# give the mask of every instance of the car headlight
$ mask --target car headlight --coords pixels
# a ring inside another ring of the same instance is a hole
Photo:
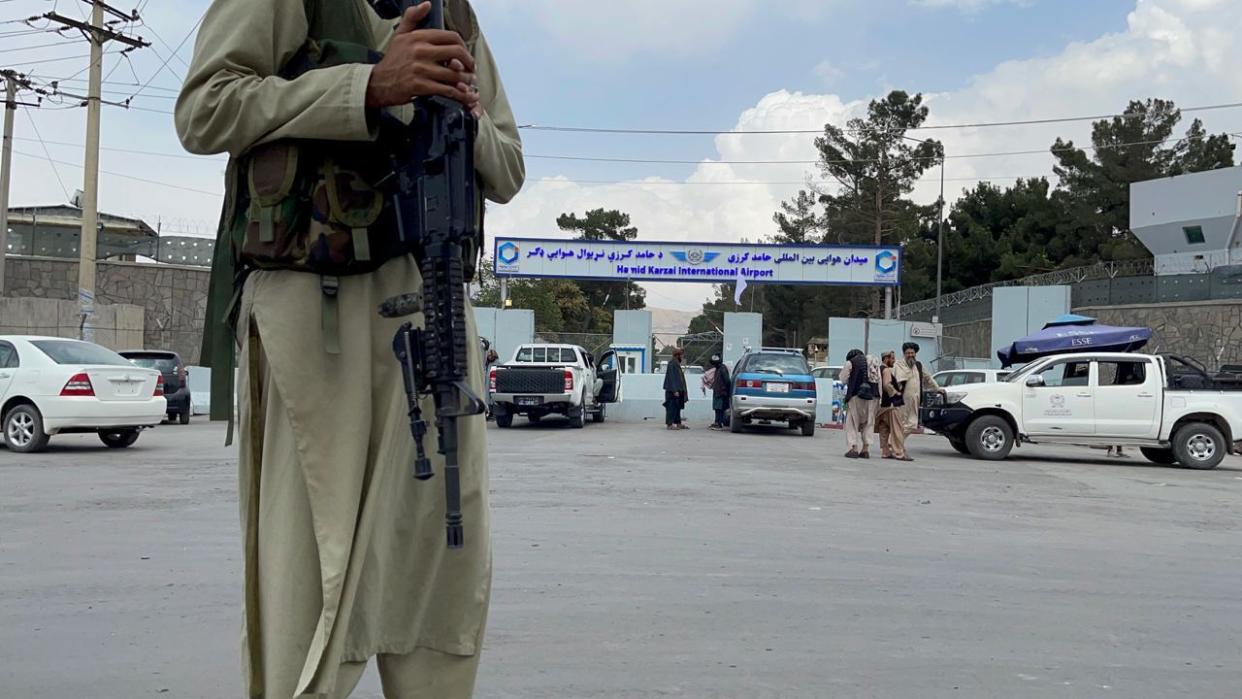
[[[967,393],[963,392],[948,392],[945,397],[945,404],[956,404],[962,402],[967,397]]]

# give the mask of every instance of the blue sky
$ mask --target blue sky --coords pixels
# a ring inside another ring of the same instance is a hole
[[[932,123],[946,124],[1117,112],[1132,98],[1168,97],[1184,106],[1242,102],[1242,75],[1236,59],[1242,20],[1235,0],[655,0],[603,3],[594,0],[477,0],[475,5],[500,65],[519,122],[549,125],[711,129],[815,129],[862,114],[868,101],[894,88],[927,94]],[[600,206],[628,211],[645,239],[737,241],[772,234],[771,213],[814,172],[805,165],[728,165],[717,160],[806,160],[815,157],[811,136],[640,136],[563,134],[525,131],[527,154],[683,159],[692,165],[578,163],[530,158],[528,186],[510,206],[489,209],[492,234],[556,236],[556,215]],[[131,103],[150,111],[105,108],[103,138],[102,177],[100,207],[112,213],[140,216],[172,233],[211,235],[220,204],[223,159],[185,157],[166,112],[193,53],[191,29],[208,4],[205,0],[141,0],[147,25],[134,29],[156,45],[129,58],[107,57],[108,97],[120,99],[151,82]],[[12,205],[58,203],[80,186],[84,111],[64,98],[42,110],[18,112]],[[938,131],[950,155],[1047,148],[1058,135],[1085,141],[1089,123],[1042,127]],[[1019,176],[1051,175],[1051,157],[1042,153],[1031,156],[950,160],[948,172],[950,196],[982,179],[1004,184]],[[49,34],[11,35],[24,25],[0,24],[0,66],[85,54],[81,40],[53,48],[20,50],[56,39]],[[68,16],[83,16],[88,6],[76,0],[14,0],[0,3],[0,20],[40,14],[54,8]],[[652,286],[651,304],[691,310],[702,302],[707,286]],[[14,66],[44,80],[69,77],[87,67],[81,59]],[[1242,132],[1242,109],[1202,113],[1209,130]],[[915,198],[931,202],[938,192],[935,172],[915,189]],[[36,125],[53,160],[63,161],[52,168],[34,132]],[[176,56],[169,49],[190,36]]]
[[[1003,61],[1055,53],[1065,45],[1124,28],[1126,15],[1135,5],[1129,0],[1046,0],[1024,4],[1002,3],[967,11],[949,7],[924,7],[897,0],[825,3],[833,6],[805,20],[787,14],[751,17],[749,22],[711,50],[683,52],[671,58],[658,51],[646,51],[623,60],[572,60],[578,53],[512,5],[483,18],[520,120],[531,123],[647,127],[730,128],[738,114],[775,89],[809,92],[833,91],[845,99],[867,99],[893,87],[928,92],[952,90]],[[650,138],[531,134],[524,136],[531,152],[556,153],[590,149],[594,155],[663,158],[702,158],[715,154],[709,137]],[[593,179],[688,174],[693,167],[607,166],[554,164],[529,162],[532,174],[558,174]],[[581,0],[534,0],[545,5]],[[832,66],[830,80],[816,68]],[[622,45],[626,38],[618,31],[614,40]]]

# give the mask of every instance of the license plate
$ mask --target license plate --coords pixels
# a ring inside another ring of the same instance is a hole
[[[520,406],[539,406],[542,402],[542,398],[534,396],[520,396],[516,398],[516,404]]]
[[[133,382],[128,382],[117,385],[115,392],[118,396],[128,397],[137,395],[141,384]]]
[[[768,392],[777,393],[788,393],[790,390],[790,385],[786,383],[769,383],[765,386]]]

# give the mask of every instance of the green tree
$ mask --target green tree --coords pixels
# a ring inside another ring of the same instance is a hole
[[[921,219],[928,217],[927,207],[918,207],[906,198],[921,175],[939,161],[943,149],[938,141],[913,139],[905,135],[925,123],[929,113],[921,94],[911,96],[903,91],[893,91],[883,99],[871,101],[866,118],[852,118],[844,129],[826,124],[823,136],[816,139],[822,173],[836,182],[837,191],[823,194],[825,241],[837,243],[902,243],[918,234]],[[881,309],[882,290],[872,292],[872,315],[879,316]]]
[[[577,283],[585,295],[592,311],[589,329],[595,332],[611,332],[614,312],[620,309],[641,309],[645,307],[645,291],[635,283],[626,281],[606,282],[583,281]],[[557,218],[558,227],[564,231],[576,233],[576,240],[621,242],[636,240],[639,230],[632,226],[630,216],[620,211],[600,209],[588,210],[582,217],[572,213],[563,214]]]
[[[550,332],[587,332],[594,317],[586,297],[575,282],[565,279],[515,279],[508,282],[509,297],[514,307],[534,310],[536,328]],[[500,296],[499,283],[494,273],[494,261],[486,258],[481,266],[471,298],[474,306],[496,308],[500,306]]]
[[[1052,253],[1058,266],[1074,266],[1098,261],[1147,257],[1150,253],[1137,241],[1129,227],[1130,185],[1139,181],[1232,166],[1234,147],[1226,134],[1208,136],[1199,120],[1193,121],[1184,138],[1170,142],[1182,115],[1171,100],[1131,101],[1124,116],[1095,122],[1092,131],[1092,155],[1059,137],[1051,149],[1057,162],[1053,170],[1061,180],[1057,195],[1073,225],[1067,225],[1062,233],[1059,250]]]

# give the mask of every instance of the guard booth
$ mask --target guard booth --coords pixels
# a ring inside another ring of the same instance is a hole
[[[649,366],[649,357],[650,349],[643,346],[612,345],[610,349],[615,352],[622,374],[626,375],[650,373]]]

